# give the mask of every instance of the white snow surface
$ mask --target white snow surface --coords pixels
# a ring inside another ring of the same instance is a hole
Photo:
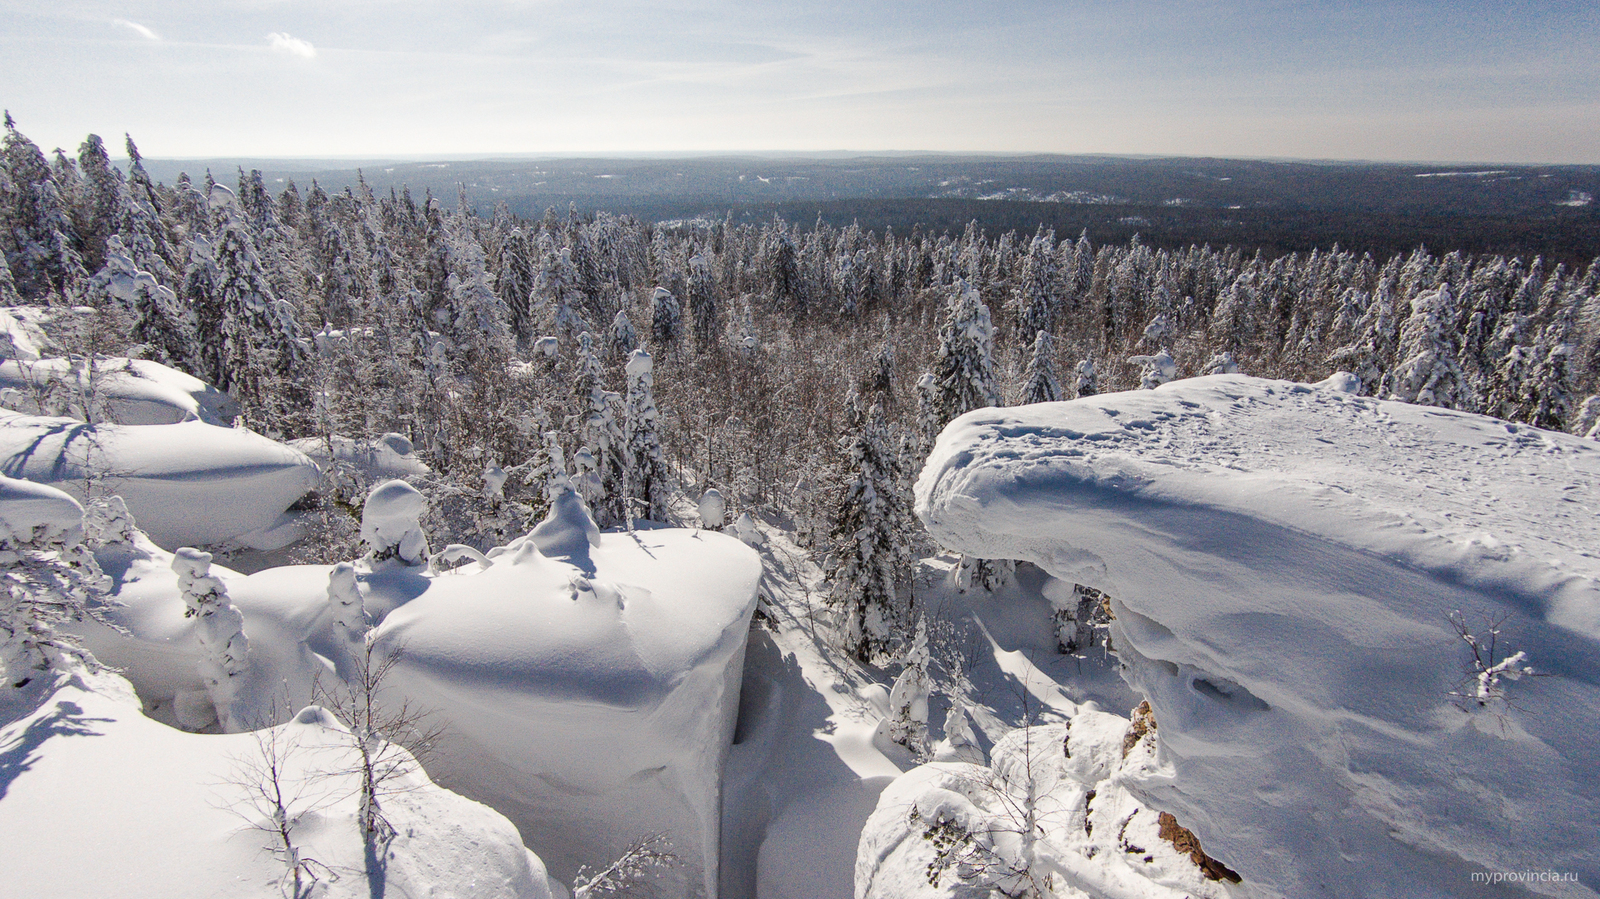
[[[1177,814],[1212,854],[1241,872],[1245,894],[1264,896],[1405,896],[1522,894],[1472,882],[1474,872],[1555,872],[1568,878],[1520,885],[1550,895],[1594,896],[1600,872],[1600,623],[1600,446],[1572,437],[1475,415],[1356,397],[1339,388],[1220,375],[1069,402],[969,413],[945,428],[916,486],[917,510],[937,540],[963,553],[1033,561],[1057,578],[1103,589],[1112,597],[1113,637],[1131,685],[1149,698],[1160,726],[1157,762],[1166,772],[1133,785],[1142,802]],[[1486,638],[1491,621],[1502,620],[1493,664],[1521,650],[1541,676],[1503,683],[1503,697],[1484,706],[1456,695],[1475,683],[1471,651],[1450,620],[1457,611],[1469,631]]]
[[[715,895],[721,768],[732,737],[746,638],[760,574],[759,558],[736,540],[715,533],[670,529],[600,534],[583,513],[557,502],[557,512],[530,534],[472,564],[444,572],[395,560],[353,565],[356,594],[373,622],[377,658],[398,649],[400,661],[385,683],[388,702],[407,701],[446,735],[425,763],[436,781],[507,814],[562,880],[570,882],[580,865],[601,869],[638,837],[665,831],[685,864],[657,885],[664,897]],[[311,701],[314,683],[347,680],[356,648],[344,619],[347,596],[329,596],[331,565],[274,567],[245,577],[212,565],[244,619],[251,652],[234,707],[241,720],[282,721],[286,710]],[[124,634],[87,620],[77,629],[98,658],[127,670],[150,716],[171,725],[215,731],[215,715],[195,666],[200,654],[194,619],[185,617],[171,555],[136,535],[132,541],[100,548],[96,556],[114,584],[107,616]]]
[[[213,426],[197,420],[161,425],[89,425],[75,419],[0,413],[0,473],[56,486],[82,500],[85,480],[97,477],[105,489],[121,496],[141,528],[160,546],[208,545],[234,540],[246,543],[253,532],[269,530],[280,522],[286,509],[316,484],[319,470],[304,454],[247,430]]]
[[[145,717],[128,683],[109,673],[65,675],[35,711],[0,728],[0,894],[45,899],[115,896],[125,899],[209,899],[217,896],[275,899],[289,894],[285,865],[274,835],[260,828],[268,825],[267,807],[249,800],[247,785],[258,780],[262,741],[275,740],[285,756],[283,784],[291,796],[292,836],[303,857],[315,860],[316,883],[308,894],[323,899],[367,899],[371,896],[470,896],[474,899],[552,899],[565,891],[550,884],[540,860],[522,847],[515,828],[504,817],[477,803],[436,787],[414,766],[379,799],[397,833],[382,864],[383,877],[368,881],[358,823],[357,754],[348,731],[326,712],[308,707],[290,722],[258,734],[204,735],[184,733]]]
[[[760,559],[737,541],[719,534],[672,529],[602,534],[569,522],[576,514],[558,501],[556,511],[533,533],[491,553],[487,566],[467,566],[433,577],[426,591],[389,614],[374,634],[377,647],[402,649],[393,684],[416,704],[436,710],[447,736],[429,771],[444,785],[497,807],[519,825],[526,841],[564,881],[582,865],[600,868],[640,836],[665,831],[685,864],[659,886],[664,895],[715,896],[721,769],[733,733],[747,633],[761,573]]]
[[[110,422],[123,425],[156,425],[195,421],[228,427],[239,412],[237,404],[231,397],[209,384],[186,373],[152,361],[110,357],[96,360],[92,373],[81,360],[54,358],[4,362],[0,364],[0,407],[31,414],[65,413],[84,420],[85,398],[92,394]],[[72,412],[53,406],[72,405]]]

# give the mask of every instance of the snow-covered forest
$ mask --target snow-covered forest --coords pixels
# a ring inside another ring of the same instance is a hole
[[[1427,249],[1383,259],[1335,248],[1270,258],[1222,246],[1095,245],[1091,235],[881,233],[809,223],[661,222],[556,209],[533,221],[451,199],[349,185],[265,185],[260,172],[202,173],[153,184],[130,137],[124,173],[98,137],[50,157],[7,117],[0,177],[3,437],[6,690],[94,658],[123,670],[137,697],[82,674],[74,699],[128,738],[250,791],[320,754],[350,782],[348,803],[253,798],[285,892],[365,896],[376,852],[446,853],[456,815],[486,849],[442,862],[395,862],[391,882],[419,887],[473,870],[497,872],[507,895],[604,897],[648,883],[684,895],[804,896],[806,865],[825,861],[858,897],[1383,895],[1393,879],[1544,864],[1581,873],[1561,895],[1593,895],[1595,841],[1552,822],[1500,843],[1460,796],[1528,797],[1514,817],[1588,815],[1594,777],[1557,768],[1594,761],[1595,739],[1518,709],[1595,708],[1594,511],[1600,414],[1600,269]],[[0,723],[31,721],[0,754],[0,807],[48,808],[48,800],[5,792],[43,740],[42,712],[0,702]],[[447,728],[426,740],[374,719],[377,674]],[[1456,541],[1472,562],[1394,534],[1357,504],[1366,465],[1385,513],[1418,512],[1421,535]],[[1456,649],[1406,668],[1371,647],[1441,633],[1474,656],[1451,691]],[[1347,790],[1366,811],[1299,844],[1299,804],[1338,803]],[[1577,501],[1588,516],[1487,514],[1449,492],[1473,489],[1521,508]],[[1422,599],[1299,618],[1330,597],[1378,594],[1386,577]],[[186,729],[265,759],[243,776],[218,774]],[[1196,534],[1235,532],[1250,561],[1207,574]],[[504,599],[520,590],[568,599],[581,611],[528,623]],[[359,892],[302,849],[367,860]],[[1399,684],[1460,713],[1445,723],[1382,691]],[[1049,447],[1086,440],[1113,462],[1063,460]],[[1157,600],[1202,588],[1224,597],[1172,613]],[[1467,759],[1471,790],[1417,760]],[[1408,483],[1435,487],[1449,525],[1436,525]],[[1313,556],[1325,581],[1262,573]],[[848,778],[816,761],[822,719]],[[1351,707],[1362,717],[1359,736],[1326,735]],[[1508,682],[1538,673],[1553,685],[1515,697]],[[820,835],[849,819],[848,858]],[[1489,482],[1467,474],[1532,447]],[[512,819],[467,810],[430,778]],[[1065,514],[1043,495],[1082,496],[1086,512]],[[1339,841],[1368,871],[1341,879]],[[121,787],[118,801],[149,808],[161,799]],[[353,821],[349,846],[328,835],[338,814]],[[1312,749],[1255,759],[1291,736]],[[1306,488],[1282,445],[1323,479]],[[1167,564],[1156,532],[1191,554]],[[1410,427],[1438,427],[1438,446],[1412,440]],[[1504,625],[1528,656],[1489,640]],[[1526,569],[1548,555],[1566,580]],[[1250,624],[1266,608],[1292,625]],[[547,787],[506,787],[522,772]],[[1307,605],[1281,610],[1274,589]]]

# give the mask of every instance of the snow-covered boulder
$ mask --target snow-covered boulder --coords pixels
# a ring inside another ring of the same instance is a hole
[[[316,437],[291,440],[288,444],[311,458],[325,471],[332,471],[337,464],[347,465],[368,483],[389,479],[430,474],[430,468],[417,457],[412,442],[402,434],[387,433],[375,438],[352,438],[336,435],[325,438]]]
[[[112,358],[97,359],[91,367],[82,360],[46,359],[0,362],[0,407],[30,414],[67,415],[84,421],[92,410],[94,419],[125,425],[155,425],[194,421],[228,427],[238,414],[238,405],[230,396],[198,378],[153,361]]]
[[[0,475],[0,545],[46,545],[77,542],[82,537],[83,509],[73,497],[54,487]]]
[[[507,813],[560,879],[569,880],[581,864],[599,868],[641,836],[665,832],[685,865],[659,886],[664,896],[716,895],[721,767],[732,737],[748,628],[761,571],[759,557],[735,540],[716,533],[671,529],[594,533],[573,493],[571,507],[561,505],[534,533],[490,554],[487,566],[470,565],[433,577],[425,592],[391,612],[374,633],[379,649],[398,648],[403,653],[392,675],[394,685],[418,706],[434,709],[447,734],[429,769],[440,782]]]
[[[86,481],[97,480],[107,490],[121,495],[140,526],[159,545],[171,549],[186,545],[208,545],[232,540],[249,543],[253,534],[272,529],[282,518],[285,510],[316,484],[319,470],[305,454],[244,429],[216,427],[197,420],[165,425],[129,426],[107,424],[91,425],[72,419],[0,413],[0,473],[52,485],[82,499]]]
[[[369,869],[359,827],[359,755],[349,732],[324,710],[309,708],[288,723],[256,734],[197,735],[180,732],[145,716],[125,680],[103,673],[67,678],[35,713],[0,727],[0,747],[20,754],[0,772],[0,868],[4,894],[52,899],[115,895],[129,899],[177,899],[225,896],[247,899],[281,899],[291,882],[284,849],[273,829],[266,760],[270,751],[278,758],[291,840],[304,863],[305,895],[337,899],[374,896],[471,896],[475,899],[550,899],[565,892],[550,883],[538,858],[525,850],[512,823],[489,808],[434,786],[408,756],[389,755],[406,770],[390,780],[379,802],[396,833],[378,865]]]
[[[31,306],[16,307],[0,307],[0,358],[14,360],[35,360],[40,358],[50,342],[40,322],[47,319],[50,311],[44,308]]]
[[[973,412],[946,427],[917,484],[917,510],[939,542],[968,554],[1034,561],[1057,579],[1103,589],[1111,598],[1113,639],[1131,684],[1148,697],[1161,727],[1157,760],[1168,776],[1136,783],[1139,799],[1176,815],[1257,894],[1308,897],[1466,894],[1484,872],[1556,872],[1560,877],[1526,885],[1554,895],[1593,896],[1600,868],[1600,732],[1592,725],[1600,710],[1600,515],[1600,448],[1588,441],[1480,416],[1356,397],[1338,388],[1219,375],[1065,403]],[[1493,680],[1485,696],[1482,674],[1520,652],[1540,676]]]

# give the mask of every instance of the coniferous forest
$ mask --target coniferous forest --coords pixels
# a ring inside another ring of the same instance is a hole
[[[978,406],[1051,400],[1158,385],[1174,378],[1230,372],[1311,382],[1348,370],[1366,395],[1483,413],[1550,429],[1591,434],[1600,408],[1600,261],[1579,269],[1538,259],[1422,249],[1381,259],[1335,247],[1273,257],[1219,245],[1160,250],[1139,241],[1100,245],[1087,233],[884,232],[773,220],[757,225],[702,219],[654,225],[631,217],[553,209],[535,221],[429,194],[292,183],[273,194],[257,171],[153,183],[130,137],[128,172],[115,168],[101,138],[90,135],[75,156],[42,153],[8,118],[0,170],[0,306],[50,307],[55,339],[78,357],[125,356],[165,362],[231,392],[244,425],[276,438],[405,436],[427,464],[432,532],[480,548],[503,542],[543,514],[551,474],[569,473],[602,527],[677,518],[710,487],[726,498],[730,521],[746,510],[783,519],[821,552],[831,547],[856,591],[888,590],[909,564],[903,537],[876,551],[850,546],[883,516],[909,534],[905,495],[934,434],[954,416]],[[295,550],[306,561],[348,558],[357,539],[356,507],[369,485],[332,464],[321,489],[302,503],[319,525]],[[872,655],[872,623],[860,621],[850,636],[859,655]]]

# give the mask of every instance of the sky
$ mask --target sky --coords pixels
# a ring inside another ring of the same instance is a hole
[[[119,149],[127,132],[150,157],[460,157],[465,155],[781,151],[1047,152],[1439,162],[1600,163],[1600,3],[1467,0],[1444,2],[997,0],[987,3],[940,0],[465,0],[447,3],[364,0],[0,0],[0,102],[36,144],[73,151],[91,131]]]

